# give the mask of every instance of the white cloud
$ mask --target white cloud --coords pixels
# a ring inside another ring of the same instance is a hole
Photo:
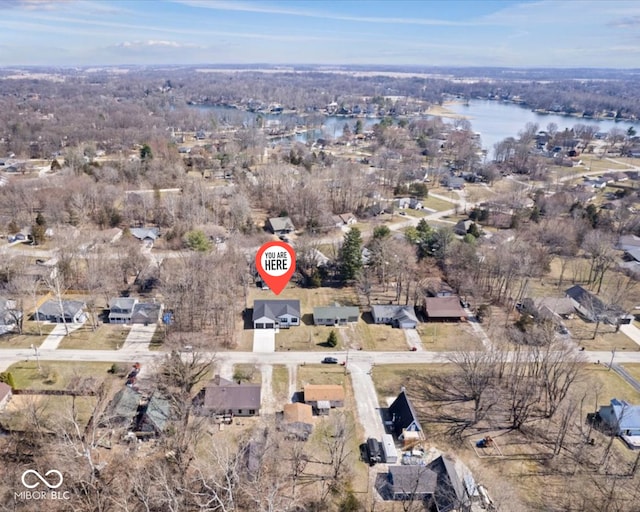
[[[138,40],[134,41],[125,41],[114,46],[124,48],[146,48],[150,47],[171,48],[205,48],[202,46],[191,43],[186,43],[174,41],[162,40],[149,40],[143,41]]]
[[[361,23],[413,25],[440,26],[464,26],[472,24],[468,22],[446,20],[431,18],[378,17],[364,16],[352,16],[306,9],[293,9],[267,6],[265,3],[255,4],[241,2],[198,0],[172,0],[176,3],[201,8],[225,11],[246,12],[253,13],[285,15],[341,21],[357,22]]]

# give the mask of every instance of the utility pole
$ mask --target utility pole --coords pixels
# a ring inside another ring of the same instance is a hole
[[[41,367],[39,361],[39,356],[38,347],[37,347],[33,344],[31,344],[31,348],[34,349],[35,354],[38,368],[39,373],[41,371]]]
[[[609,370],[610,372],[613,364],[614,358],[616,352],[616,348],[614,347],[613,351],[612,349],[612,354],[611,361],[609,366]]]

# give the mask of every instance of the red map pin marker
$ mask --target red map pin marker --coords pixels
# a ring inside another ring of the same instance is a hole
[[[255,262],[258,272],[264,281],[275,294],[279,295],[286,286],[295,271],[295,252],[289,244],[279,241],[272,241],[261,246],[257,253]]]

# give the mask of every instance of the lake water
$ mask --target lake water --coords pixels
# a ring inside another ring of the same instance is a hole
[[[214,115],[220,124],[238,125],[243,124],[249,126],[254,124],[258,116],[262,117],[266,123],[277,123],[281,127],[287,130],[292,130],[297,126],[322,126],[319,128],[311,129],[307,132],[296,134],[293,138],[298,142],[306,143],[310,139],[314,141],[319,138],[334,139],[342,137],[345,125],[349,126],[350,130],[354,133],[357,118],[338,116],[326,116],[322,114],[313,114],[309,116],[299,116],[295,114],[260,114],[225,106],[218,106],[198,105],[194,107],[201,112]],[[360,118],[364,130],[370,130],[381,120],[377,118]],[[274,143],[284,139],[290,140],[291,137],[275,138]]]
[[[640,133],[640,123],[621,122],[580,118],[553,114],[540,114],[514,104],[485,100],[472,100],[468,104],[456,103],[446,105],[449,110],[467,117],[471,123],[473,130],[480,133],[482,146],[492,156],[494,145],[508,137],[517,137],[519,131],[523,130],[528,122],[539,124],[539,130],[545,130],[549,123],[555,123],[560,131],[580,124],[597,126],[598,131],[607,132],[614,127],[626,130],[633,125]],[[266,122],[278,123],[283,128],[292,130],[297,126],[317,126],[321,124],[321,128],[311,129],[307,132],[297,134],[292,138],[302,143],[319,138],[334,139],[342,136],[345,124],[348,124],[353,133],[357,119],[339,116],[325,116],[321,114],[314,114],[306,117],[293,114],[258,114],[224,106],[207,106],[199,105],[194,107],[202,112],[213,114],[220,123],[253,125],[258,115],[262,116]],[[369,130],[381,120],[377,118],[360,118],[365,130]],[[276,143],[282,140],[291,140],[291,136],[272,140]]]
[[[560,131],[580,124],[596,126],[599,132],[608,132],[611,128],[616,127],[626,131],[629,127],[634,126],[640,133],[640,127],[638,123],[624,122],[617,122],[613,120],[600,120],[580,118],[553,114],[540,114],[514,104],[485,100],[471,100],[469,104],[457,103],[447,105],[448,109],[458,114],[467,116],[472,125],[472,129],[481,134],[482,147],[492,155],[494,144],[508,137],[517,137],[519,131],[523,130],[528,122],[539,124],[539,130],[546,130],[548,123],[555,123]]]

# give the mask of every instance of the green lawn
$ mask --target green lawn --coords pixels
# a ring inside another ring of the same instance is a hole
[[[254,365],[248,364],[238,364],[233,367],[234,372],[233,375],[233,379],[236,381],[240,380],[244,382],[257,384],[261,383],[261,373],[258,367]]]
[[[109,324],[101,324],[96,330],[92,330],[91,327],[86,325],[64,337],[58,348],[65,349],[109,350],[116,350],[122,347],[130,331],[130,327],[121,325]]]
[[[298,367],[297,378],[297,389],[301,391],[305,384],[331,384],[344,385],[350,382],[348,377],[345,373],[344,367],[337,365],[313,364],[306,364]]]
[[[441,199],[429,196],[422,201],[424,207],[432,209],[438,211],[443,211],[455,208],[455,204],[452,202],[445,201]]]
[[[149,345],[149,350],[156,351],[161,350],[166,347],[164,345],[166,334],[166,327],[163,325],[159,325],[153,335]]]
[[[272,381],[273,395],[278,403],[286,403],[290,401],[291,397],[288,396],[289,382],[289,375],[287,366],[277,365],[273,365]]]
[[[76,381],[83,378],[110,379],[121,382],[121,378],[111,375],[108,371],[114,364],[109,362],[86,362],[80,363],[63,361],[40,361],[40,370],[34,357],[29,360],[16,363],[6,370],[12,374],[17,389],[55,389],[59,390],[66,389]],[[131,365],[118,362],[118,366],[125,368]]]
[[[92,416],[97,401],[96,397],[86,396],[73,397],[69,396],[35,395],[14,395],[5,409],[0,415],[0,424],[8,429],[23,430],[33,430],[37,421],[43,432],[57,432],[58,434],[75,432],[69,420],[74,416],[82,432]]]
[[[23,326],[23,334],[8,333],[4,335],[0,336],[0,348],[28,348],[32,345],[39,346],[53,329],[55,325],[41,323],[40,328],[43,336],[38,335],[40,331],[36,322],[28,321],[25,320]]]
[[[430,351],[472,350],[482,350],[482,344],[475,332],[467,322],[453,323],[441,323],[423,323],[418,325],[417,332],[419,333],[424,349]]]

